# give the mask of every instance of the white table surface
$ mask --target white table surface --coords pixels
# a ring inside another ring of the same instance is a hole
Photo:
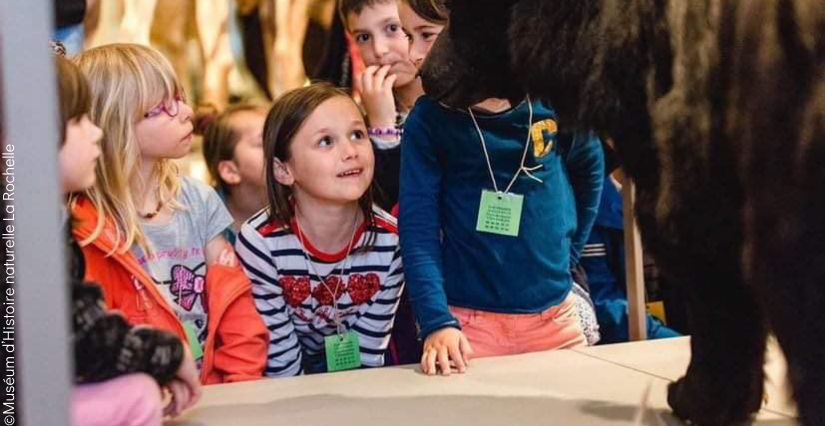
[[[372,425],[401,426],[442,425],[448,426],[573,425],[632,425],[647,387],[650,392],[642,425],[669,426],[681,424],[668,414],[665,391],[667,384],[685,372],[688,359],[689,337],[663,341],[652,341],[473,360],[467,374],[445,377],[423,376],[416,367],[410,366],[363,370],[281,379],[266,379],[255,382],[209,386],[198,406],[176,420],[166,422],[167,426]],[[783,387],[771,387],[770,402],[759,414],[756,424],[766,426],[794,426],[793,409],[781,404]],[[779,358],[772,356],[768,372],[784,371]]]
[[[683,338],[655,340],[646,342],[643,350],[636,346],[630,344],[589,347],[574,350],[579,353],[585,354],[672,381],[676,380],[682,376],[686,370],[690,359],[690,340],[687,336]],[[795,417],[796,411],[795,405],[789,398],[791,394],[787,377],[787,366],[784,356],[774,339],[769,339],[765,370],[767,378],[765,385],[765,389],[767,396],[767,402],[763,408],[767,411],[771,411]]]

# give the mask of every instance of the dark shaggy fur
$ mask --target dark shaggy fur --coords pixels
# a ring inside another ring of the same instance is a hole
[[[677,416],[707,426],[748,423],[762,401],[766,334],[774,331],[789,361],[789,372],[803,425],[825,425],[825,146],[825,13],[823,0],[459,0],[450,1],[451,25],[438,39],[423,71],[426,92],[444,102],[461,108],[490,96],[516,98],[526,92],[548,99],[559,112],[562,126],[593,128],[613,138],[626,171],[637,183],[638,201],[636,211],[645,246],[671,281],[685,285],[693,330],[691,362],[686,375],[670,387],[668,401]]]

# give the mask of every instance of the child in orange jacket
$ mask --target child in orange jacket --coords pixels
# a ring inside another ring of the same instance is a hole
[[[121,311],[132,324],[147,324],[171,331],[188,343],[201,368],[201,380],[206,384],[256,379],[261,376],[266,358],[267,331],[254,306],[249,281],[238,264],[232,248],[220,234],[233,222],[214,190],[198,181],[180,176],[172,160],[188,154],[192,139],[192,109],[186,104],[181,87],[168,61],[157,51],[140,45],[114,44],[92,49],[79,55],[76,62],[89,79],[92,95],[92,119],[104,132],[96,184],[73,202],[73,214],[78,220],[73,232],[81,242],[87,263],[87,278],[102,284],[107,306]]]
[[[175,416],[198,401],[202,392],[194,360],[178,338],[170,333],[150,327],[133,327],[116,312],[106,312],[100,288],[93,282],[84,282],[85,263],[81,249],[71,235],[66,236],[68,282],[71,294],[72,341],[74,357],[74,384],[71,397],[71,426],[160,426],[164,415]],[[94,184],[97,160],[101,153],[99,142],[103,134],[100,128],[93,124],[88,116],[91,105],[89,86],[81,71],[66,58],[56,54],[57,85],[62,134],[58,156],[58,170],[63,192],[67,195],[88,189]],[[73,222],[65,210],[61,208],[61,217],[66,219],[68,231]],[[170,402],[164,407],[162,388],[171,394]],[[53,48],[58,54],[62,45],[54,44]]]

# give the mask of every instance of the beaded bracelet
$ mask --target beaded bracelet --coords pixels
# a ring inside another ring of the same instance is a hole
[[[373,136],[401,136],[403,133],[403,129],[395,128],[368,128],[367,131],[368,135]]]

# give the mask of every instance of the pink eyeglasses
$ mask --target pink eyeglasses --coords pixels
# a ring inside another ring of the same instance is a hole
[[[169,100],[165,100],[147,112],[143,114],[144,119],[152,118],[164,113],[171,117],[176,117],[180,111],[180,103],[185,103],[186,101],[185,95],[180,94]]]

